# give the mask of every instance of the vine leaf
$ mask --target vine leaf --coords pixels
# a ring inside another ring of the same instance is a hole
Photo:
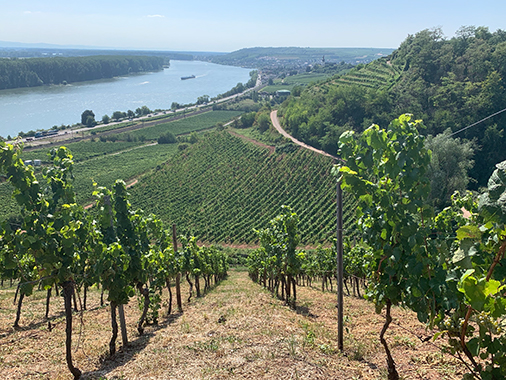
[[[477,225],[466,225],[459,228],[456,233],[457,234],[457,238],[458,240],[462,240],[466,238],[473,239],[477,239],[475,240],[481,239],[482,233]]]
[[[470,269],[465,272],[461,279],[459,286],[459,290],[463,293],[473,309],[480,311],[484,310],[485,305],[487,302],[487,297],[495,295],[502,290],[506,286],[501,286],[501,282],[492,279],[488,281],[484,278],[477,279],[474,275],[474,269]]]
[[[479,211],[491,220],[500,223],[506,223],[506,160],[496,165],[496,169],[490,178],[488,184],[488,191],[479,197]]]

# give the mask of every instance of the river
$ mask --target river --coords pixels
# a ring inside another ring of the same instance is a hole
[[[75,83],[68,85],[35,87],[0,91],[0,137],[15,136],[21,131],[26,132],[39,129],[48,129],[55,125],[80,123],[83,110],[90,109],[94,112],[96,120],[100,120],[105,113],[111,116],[114,111],[122,111],[133,110],[144,105],[152,109],[169,109],[173,101],[182,104],[195,102],[199,96],[206,95],[213,97],[229,90],[239,82],[246,83],[249,79],[250,69],[220,65],[197,61],[171,61],[170,67],[158,72],[138,74],[112,79]],[[180,80],[182,76],[196,75],[194,79]]]

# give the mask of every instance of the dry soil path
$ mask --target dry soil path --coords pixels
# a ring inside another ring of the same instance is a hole
[[[287,133],[281,126],[279,120],[277,116],[277,110],[273,110],[270,114],[271,121],[276,130],[283,136],[289,139],[296,144],[310,150],[328,157],[330,157],[334,159],[338,159],[338,158],[329,154],[328,153],[321,150],[317,149],[298,140],[292,136]]]

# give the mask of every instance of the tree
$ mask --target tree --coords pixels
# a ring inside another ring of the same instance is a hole
[[[292,95],[297,97],[300,96],[300,95],[302,91],[302,87],[300,86],[294,86],[291,93]]]
[[[248,128],[252,127],[255,120],[256,113],[254,112],[249,112],[251,113],[246,113],[242,115],[240,119],[242,127],[243,128]]]
[[[104,124],[108,124],[110,122],[110,118],[106,113],[102,118],[103,125]]]
[[[157,140],[158,144],[169,144],[176,143],[177,141],[176,137],[171,132],[167,132],[167,133],[161,135]]]
[[[96,124],[95,119],[95,115],[92,110],[86,110],[82,113],[81,118],[81,124],[82,124],[89,127],[93,126]]]
[[[145,106],[140,107],[135,110],[135,114],[138,116],[144,116],[150,114],[152,112],[148,107],[144,105]]]
[[[123,112],[119,111],[115,111],[112,115],[112,118],[117,121],[118,121],[126,116],[127,115]]]
[[[451,130],[447,129],[441,134],[434,136],[428,136],[424,146],[432,152],[428,175],[431,182],[431,187],[430,198],[437,209],[441,210],[445,207],[451,205],[451,197],[456,190],[462,192],[466,190],[470,180],[468,173],[474,163],[472,159],[474,152],[473,142],[467,141],[462,141],[458,138],[450,138]]]
[[[265,113],[260,113],[257,118],[256,123],[260,132],[262,133],[268,130],[269,129],[271,124],[269,116]]]
[[[208,103],[210,99],[208,95],[202,95],[204,96],[199,96],[197,99],[197,104],[199,105],[203,104],[207,104]]]

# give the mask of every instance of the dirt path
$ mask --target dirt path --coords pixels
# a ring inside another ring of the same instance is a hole
[[[271,121],[276,130],[283,136],[289,139],[296,144],[310,150],[328,157],[339,160],[337,159],[340,159],[336,157],[329,154],[328,153],[321,150],[317,149],[298,140],[292,136],[287,133],[281,126],[279,120],[277,116],[277,110],[275,110],[270,113]]]
[[[127,354],[133,359],[119,367],[106,368],[94,374],[111,378],[139,379],[143,378],[164,379],[381,379],[385,371],[383,348],[377,339],[383,323],[383,316],[375,314],[373,305],[362,299],[347,297],[345,314],[349,317],[346,325],[345,354],[341,354],[337,347],[337,322],[335,310],[336,293],[322,292],[316,288],[298,287],[299,306],[295,312],[249,279],[246,272],[231,271],[230,277],[207,295],[185,308],[185,313],[165,329],[156,331],[146,349],[135,354]],[[453,362],[441,356],[436,348],[403,330],[407,328],[422,337],[427,337],[423,325],[418,322],[414,314],[396,308],[394,312],[395,324],[402,320],[403,329],[394,324],[387,338],[392,342],[392,350],[400,374],[407,379],[457,379]]]

